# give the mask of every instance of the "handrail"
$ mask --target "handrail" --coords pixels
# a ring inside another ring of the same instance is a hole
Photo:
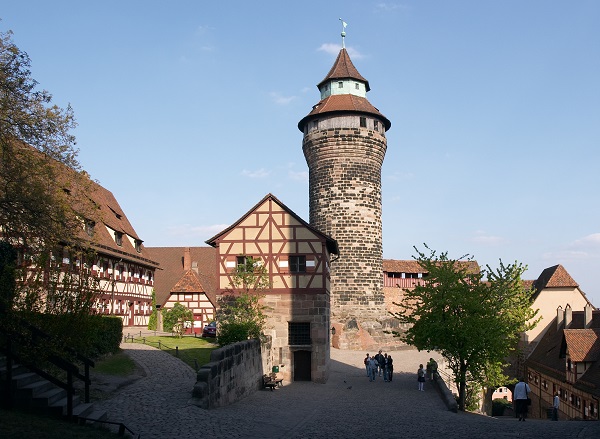
[[[118,435],[120,436],[124,436],[126,430],[133,436],[138,438],[139,439],[141,438],[140,433],[136,436],[134,432],[122,422],[109,421],[83,417],[78,417],[79,422],[80,421],[87,421],[113,425],[117,425],[119,426]]]
[[[178,346],[175,346],[175,348],[168,346],[160,341],[156,342],[146,340],[146,337],[136,338],[129,334],[123,337],[125,344],[128,340],[133,343],[134,342],[143,344],[147,344],[152,346],[156,346],[159,350],[170,351],[175,351],[175,357],[181,359],[181,355],[188,360],[192,360],[196,366],[195,371],[198,372],[199,368],[197,359],[190,356],[184,354],[180,352]]]
[[[0,350],[4,351],[7,358],[7,366],[12,364],[13,359],[17,360],[21,365],[61,388],[67,391],[67,416],[72,418],[73,412],[73,397],[75,393],[75,389],[73,385],[73,377],[80,379],[84,384],[84,399],[85,403],[89,403],[90,397],[89,389],[91,382],[89,375],[89,366],[94,367],[94,362],[71,348],[67,349],[77,358],[83,362],[85,371],[83,375],[79,372],[79,368],[71,362],[63,358],[55,353],[51,353],[47,358],[48,361],[67,373],[67,381],[66,383],[59,378],[38,367],[34,362],[30,361],[16,353],[12,347],[12,343],[13,339],[24,341],[30,341],[25,338],[22,333],[15,331],[11,331],[7,334],[5,346],[0,346]],[[38,337],[46,340],[51,339],[51,336],[20,317],[21,328],[29,329],[31,335],[31,339],[34,343],[38,341]],[[10,383],[12,380],[12,367],[7,367],[7,385],[5,398],[7,398],[5,402],[8,407],[12,406],[12,392],[10,392]]]

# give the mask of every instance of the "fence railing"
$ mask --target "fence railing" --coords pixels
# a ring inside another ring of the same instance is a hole
[[[180,351],[178,346],[173,347],[167,345],[159,340],[155,342],[147,339],[147,337],[141,335],[140,331],[140,337],[137,338],[130,334],[128,334],[123,337],[123,341],[126,342],[146,344],[155,347],[172,355],[180,359],[189,365],[194,364],[194,369],[196,372],[200,369],[197,359],[189,355],[182,351]],[[196,336],[194,333],[194,339]]]

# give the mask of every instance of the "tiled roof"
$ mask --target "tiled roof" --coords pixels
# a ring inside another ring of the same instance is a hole
[[[579,286],[569,274],[563,266],[559,264],[545,269],[534,283],[536,290],[541,290],[547,288],[572,287],[577,287]]]
[[[593,329],[589,329],[564,329],[564,335],[568,353],[572,360],[576,362],[587,361],[587,362],[600,360],[600,329],[595,328]]]
[[[403,260],[383,259],[383,272],[408,273],[425,273],[424,269],[420,266],[418,262],[414,260]],[[464,262],[461,262],[468,271],[472,273],[477,273],[480,271],[480,267],[476,261],[468,261]]]
[[[355,79],[365,83],[367,92],[371,89],[368,82],[358,71],[353,64],[346,49],[344,47],[339,53],[337,58],[328,74],[318,85],[319,89],[323,83],[330,80],[343,79]]]
[[[374,115],[382,120],[387,131],[391,126],[391,122],[372,105],[366,98],[350,94],[340,94],[338,95],[332,95],[322,100],[314,106],[311,112],[298,123],[298,127],[302,131],[305,124],[308,120],[322,114],[331,113],[365,113]]]
[[[590,343],[592,336],[588,329],[584,329],[584,311],[573,311],[571,323],[568,330],[563,327],[557,328],[556,316],[552,321],[542,338],[526,361],[527,365],[557,379],[564,381],[566,377],[564,353],[568,350],[574,361],[579,361],[583,358],[596,358],[582,377],[575,383],[575,387],[600,397],[600,365],[597,342]],[[590,328],[597,338],[600,334],[600,312],[593,310]],[[581,335],[577,335],[578,331]]]
[[[148,267],[155,268],[158,264],[149,257],[139,237],[113,194],[98,183],[90,179],[87,174],[78,172],[61,162],[45,156],[49,159],[49,164],[55,172],[56,183],[68,196],[67,202],[82,216],[86,216],[86,220],[95,222],[92,236],[87,235],[82,226],[77,236],[73,236],[74,240],[82,240],[83,245],[87,245],[96,250],[99,254],[136,263]],[[115,238],[105,226],[129,236],[135,240],[140,241],[139,252],[127,237],[123,236],[121,245],[117,245]],[[30,146],[23,143],[22,148],[27,148],[36,154],[43,154]]]
[[[112,229],[125,234],[133,238],[141,241],[127,217],[114,196],[111,192],[98,184],[92,181],[89,193],[91,199],[98,208],[98,214],[96,218],[89,218],[96,220],[96,224],[94,228],[94,235],[91,244],[98,252],[117,258],[133,261],[140,264],[155,267],[158,265],[149,255],[144,245],[140,244],[140,251],[138,252],[130,240],[124,236],[121,245],[117,245],[115,239],[102,224],[104,224]]]
[[[184,292],[204,292],[212,303],[216,305],[217,265],[217,249],[210,247],[190,247],[190,261],[193,267],[196,262],[198,273],[193,270],[184,270],[184,254],[187,247],[148,247],[147,249],[153,259],[160,263],[160,267],[155,274],[155,282],[156,302],[162,306],[168,300],[170,293],[175,291]],[[199,289],[193,291],[194,287]]]
[[[416,261],[412,260],[390,260],[384,259],[383,262],[383,272],[406,273],[418,273],[423,272],[423,268]]]

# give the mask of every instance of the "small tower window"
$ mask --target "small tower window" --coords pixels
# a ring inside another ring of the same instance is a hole
[[[365,127],[367,126],[366,117],[360,117],[360,127]]]
[[[376,120],[374,120],[374,130],[379,131],[379,122]]]
[[[358,90],[359,90],[360,86],[359,87],[359,83],[355,83],[355,89]]]
[[[343,82],[341,81],[339,82],[338,83],[338,88],[343,88]]]

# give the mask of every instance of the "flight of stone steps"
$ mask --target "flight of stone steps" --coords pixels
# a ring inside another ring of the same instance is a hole
[[[12,398],[12,406],[21,410],[51,414],[60,417],[67,417],[67,391],[46,380],[22,366],[13,364],[12,371],[12,381],[10,386]],[[93,403],[87,403],[81,402],[80,397],[76,395],[73,398],[73,420],[81,420],[81,423],[100,421],[107,418],[106,412],[95,410]],[[5,356],[0,356],[0,385],[4,391],[7,374],[6,361]]]

